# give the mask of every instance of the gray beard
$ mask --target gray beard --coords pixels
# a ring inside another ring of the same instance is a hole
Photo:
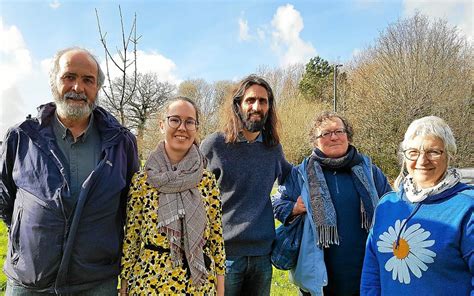
[[[61,98],[59,98],[59,94],[55,94],[55,101],[57,108],[57,112],[60,117],[65,118],[69,120],[78,120],[83,119],[89,117],[92,112],[95,108],[97,104],[87,102],[87,97],[83,94],[77,94],[73,92],[68,92]],[[79,99],[86,100],[87,104],[78,105],[69,101],[74,99]]]

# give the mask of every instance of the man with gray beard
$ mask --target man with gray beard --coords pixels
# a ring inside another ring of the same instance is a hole
[[[104,75],[95,57],[85,49],[74,47],[59,51],[54,58],[50,78],[50,84],[54,102],[40,106],[38,116],[27,120],[9,129],[2,147],[0,162],[0,217],[9,228],[8,250],[4,270],[8,278],[6,295],[117,295],[117,279],[123,231],[126,198],[131,178],[138,168],[136,139],[128,130],[121,126],[111,114],[96,105],[98,93],[104,81]]]

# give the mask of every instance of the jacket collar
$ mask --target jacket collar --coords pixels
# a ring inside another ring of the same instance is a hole
[[[111,114],[101,107],[97,106],[93,111],[93,117],[95,121],[95,125],[98,130],[102,140],[103,146],[110,146],[121,140],[121,136],[128,130],[121,126],[115,118]],[[53,137],[52,131],[50,130],[51,122],[54,118],[56,110],[56,105],[52,102],[45,104],[38,107],[38,114],[37,118],[39,125],[39,132],[46,132],[45,136],[49,137]],[[24,126],[23,128],[27,133],[29,129],[28,126]]]

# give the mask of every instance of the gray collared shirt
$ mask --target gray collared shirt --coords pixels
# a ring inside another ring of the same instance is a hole
[[[241,142],[250,143],[259,142],[263,142],[263,137],[261,131],[254,141],[248,141],[241,132],[240,134],[239,132],[237,139],[237,143],[243,143]]]
[[[91,114],[87,128],[75,141],[72,134],[60,121],[56,113],[53,122],[53,128],[57,143],[63,155],[62,161],[65,165],[66,172],[68,173],[68,182],[70,190],[70,197],[62,200],[68,205],[69,210],[73,208],[77,200],[82,185],[87,178],[96,167],[100,159],[101,153],[101,139],[97,128],[95,124],[93,114]]]

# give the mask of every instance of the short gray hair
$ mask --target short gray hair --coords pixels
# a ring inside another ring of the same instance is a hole
[[[452,130],[444,120],[436,116],[427,116],[422,118],[414,120],[409,126],[400,145],[400,158],[402,161],[401,171],[395,182],[395,189],[398,189],[403,179],[407,174],[406,167],[406,161],[402,155],[402,151],[409,148],[408,146],[408,142],[418,136],[429,136],[429,135],[437,137],[443,141],[444,149],[448,156],[448,163],[449,165],[449,160],[453,158],[457,151],[456,142]]]
[[[435,136],[441,139],[444,143],[445,149],[450,157],[452,157],[456,154],[457,150],[455,139],[453,133],[451,129],[444,120],[436,116],[427,116],[422,118],[414,120],[409,126],[405,134],[403,142],[401,144],[401,149],[407,149],[407,142],[411,140],[417,136],[426,136],[430,135]]]
[[[88,50],[83,48],[74,46],[58,51],[53,58],[52,65],[49,75],[50,81],[50,86],[53,93],[57,88],[56,81],[59,70],[59,61],[62,56],[66,53],[72,51],[78,51],[83,52],[89,55],[95,62],[97,66],[98,71],[97,76],[97,86],[99,90],[103,85],[105,80],[105,76],[101,68],[97,58]]]

